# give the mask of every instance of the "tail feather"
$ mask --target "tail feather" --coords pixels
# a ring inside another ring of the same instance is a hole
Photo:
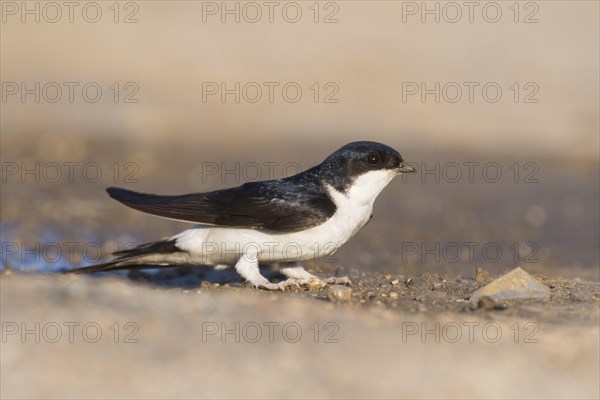
[[[120,260],[118,259],[113,261],[108,262],[79,268],[71,270],[63,271],[66,273],[73,273],[77,274],[84,273],[92,273],[97,272],[112,271],[130,269],[138,269],[151,268],[151,265],[143,264],[138,264],[132,261],[135,260]]]
[[[185,251],[177,247],[174,240],[164,240],[143,244],[131,249],[122,250],[112,253],[118,257],[112,261],[65,271],[67,273],[88,273],[129,269],[139,269],[161,267],[165,267],[169,266],[169,255],[173,255],[176,253],[185,253]]]
[[[113,254],[119,257],[132,257],[136,256],[147,255],[151,253],[164,254],[168,254],[183,251],[175,245],[175,240],[162,240],[160,241],[152,242],[140,245],[134,248],[121,250],[114,252]]]

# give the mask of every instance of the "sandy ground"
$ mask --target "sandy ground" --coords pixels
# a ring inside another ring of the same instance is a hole
[[[578,288],[554,288],[551,303],[528,303],[503,310],[433,311],[386,307],[385,301],[361,304],[359,295],[347,304],[333,304],[318,294],[277,294],[245,288],[215,288],[205,285],[198,289],[161,288],[114,279],[15,273],[1,278],[3,335],[2,354],[2,398],[434,398],[597,398],[599,369],[598,284],[579,283]],[[429,307],[454,292],[440,289],[441,296],[433,295],[416,303]],[[563,291],[569,295],[582,291],[590,297],[566,304],[558,293]],[[403,282],[399,297],[410,299]],[[416,286],[422,285],[425,279],[417,278]]]
[[[406,159],[427,163],[495,159],[507,174],[512,163],[534,161],[539,167],[537,183],[515,183],[511,179],[492,184],[484,181],[436,182],[422,176],[393,182],[376,201],[373,220],[331,259],[307,262],[308,269],[319,276],[348,275],[353,281],[351,300],[343,303],[329,302],[326,290],[298,289],[276,294],[252,289],[231,270],[217,271],[200,266],[89,276],[70,276],[53,272],[108,259],[114,247],[166,237],[188,225],[147,216],[119,205],[105,196],[104,187],[115,184],[142,191],[172,193],[234,186],[236,176],[212,176],[202,183],[202,161],[295,161],[305,169],[329,153],[326,145],[313,149],[299,145],[275,157],[265,149],[251,159],[242,153],[223,148],[223,160],[210,153],[215,149],[175,147],[170,153],[161,152],[162,143],[141,146],[124,140],[115,142],[75,137],[64,147],[41,136],[34,140],[39,148],[18,140],[2,142],[10,145],[12,159],[36,162],[42,153],[66,151],[65,160],[97,162],[106,174],[96,183],[78,177],[72,182],[30,181],[36,176],[9,176],[2,187],[3,272],[1,278],[2,356],[2,398],[591,398],[599,397],[600,282],[598,264],[597,160],[567,159],[453,152],[432,154],[415,147],[402,150]],[[546,300],[525,300],[476,305],[467,301],[472,292],[518,264],[552,289]],[[479,253],[456,260],[448,253],[413,252],[407,243],[428,248],[466,241],[495,244],[505,253],[498,261]],[[129,161],[136,162],[138,182],[114,181],[110,165]],[[510,246],[514,243],[535,243],[535,254],[526,248],[515,258]],[[266,266],[263,272],[274,281],[282,278]],[[174,179],[172,171],[189,171]]]

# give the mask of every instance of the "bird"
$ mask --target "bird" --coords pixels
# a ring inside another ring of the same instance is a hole
[[[70,270],[76,273],[142,268],[170,267],[180,265],[202,265],[220,268],[233,266],[239,275],[256,288],[270,290],[284,290],[289,287],[303,285],[324,287],[329,284],[352,284],[348,277],[319,278],[305,269],[300,262],[312,259],[320,259],[334,253],[368,223],[372,216],[373,205],[376,198],[395,176],[417,172],[415,168],[405,163],[399,152],[384,144],[371,141],[359,141],[346,144],[331,154],[321,163],[295,175],[279,179],[244,183],[240,186],[208,192],[179,195],[160,195],[141,193],[113,186],[106,189],[110,197],[131,208],[160,217],[188,222],[195,225],[169,238],[140,245],[134,248],[117,251],[113,261]],[[274,264],[280,266],[279,270],[287,279],[273,284],[259,270],[259,264]]]

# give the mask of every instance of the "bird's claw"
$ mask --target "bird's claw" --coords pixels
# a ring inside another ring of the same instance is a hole
[[[289,287],[293,287],[300,288],[300,284],[293,279],[288,279],[282,282],[274,283],[269,282],[261,284],[257,287],[264,289],[272,291],[285,291],[285,289]]]

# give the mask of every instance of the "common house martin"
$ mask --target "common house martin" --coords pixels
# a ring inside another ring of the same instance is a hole
[[[305,270],[298,262],[310,259],[318,259],[334,253],[370,221],[374,200],[396,175],[416,172],[413,167],[405,165],[400,154],[389,146],[376,142],[360,141],[347,144],[330,155],[320,164],[293,176],[274,180],[246,183],[237,187],[209,192],[168,196],[140,193],[116,187],[107,188],[108,195],[134,209],[158,216],[198,224],[168,239],[140,245],[134,248],[115,252],[116,257],[114,261],[76,269],[68,272],[94,272],[124,269],[164,267],[195,264],[219,267],[235,266],[235,270],[255,287],[271,290],[283,290],[287,287],[300,285],[319,286],[336,283],[350,284],[348,277],[321,279]],[[273,284],[260,273],[259,264],[278,264],[280,272],[288,279]]]

